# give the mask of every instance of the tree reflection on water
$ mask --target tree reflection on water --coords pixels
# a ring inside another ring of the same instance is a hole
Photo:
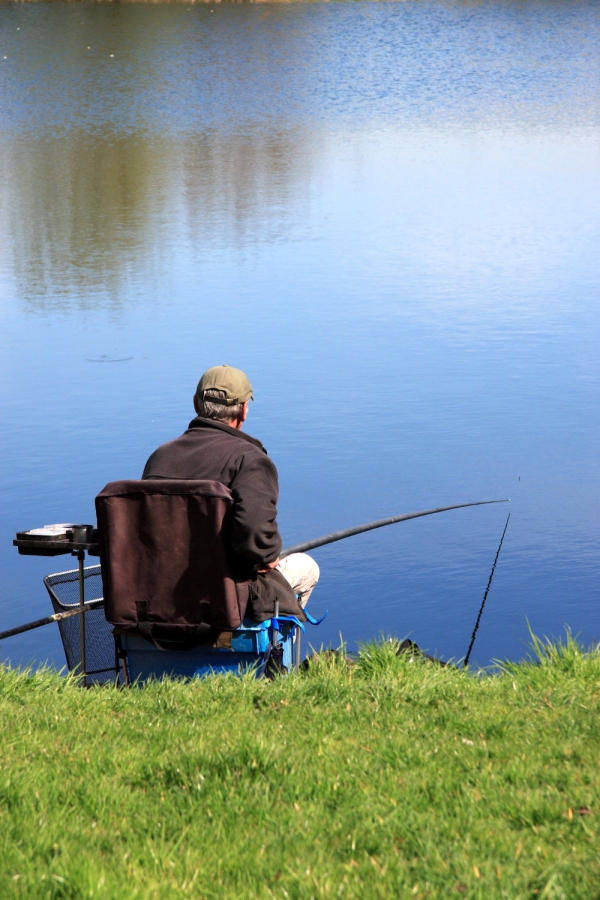
[[[55,309],[75,304],[83,308],[122,302],[122,288],[136,271],[150,278],[170,263],[180,241],[194,243],[198,256],[218,244],[235,242],[240,248],[249,241],[274,240],[286,229],[289,216],[297,217],[310,166],[311,144],[296,133],[225,134],[215,131],[196,137],[171,138],[148,135],[92,135],[69,129],[57,138],[45,137],[3,147],[2,173],[8,232],[6,239],[22,297],[28,304]]]

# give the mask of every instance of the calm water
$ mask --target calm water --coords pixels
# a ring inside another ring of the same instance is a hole
[[[226,362],[248,371],[256,391],[247,431],[262,439],[280,469],[280,525],[286,544],[387,515],[473,500],[510,496],[512,517],[474,652],[477,662],[526,654],[527,619],[537,633],[558,636],[566,623],[587,642],[600,638],[598,611],[598,325],[600,209],[600,6],[594,2],[424,2],[399,3],[118,6],[60,4],[0,5],[0,254],[2,494],[0,612],[3,629],[49,612],[41,576],[72,567],[69,556],[46,560],[19,557],[10,543],[16,531],[54,521],[93,521],[93,498],[108,480],[138,477],[151,450],[187,427],[197,377],[209,365]],[[337,643],[340,631],[350,645],[383,632],[406,636],[448,658],[464,655],[508,509],[491,505],[402,524],[317,551],[323,579],[311,606],[331,613],[312,640]],[[56,631],[48,628],[5,642],[0,653],[16,662],[65,661]]]

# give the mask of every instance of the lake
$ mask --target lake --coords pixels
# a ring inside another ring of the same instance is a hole
[[[598,614],[600,177],[600,6],[595,2],[446,2],[398,2],[158,5],[0,4],[0,258],[2,486],[0,618],[5,629],[51,612],[41,577],[74,566],[71,557],[21,558],[11,544],[15,532],[53,522],[94,522],[93,498],[107,481],[139,477],[151,450],[182,432],[193,415],[192,396],[202,370],[224,362],[247,371],[256,396],[245,430],[262,440],[280,470],[279,525],[286,545],[378,518],[455,503],[511,497],[511,503],[455,511],[396,525],[314,551],[323,573],[310,607],[330,617],[307,637],[314,644],[357,643],[384,634],[409,637],[447,659],[464,656],[508,512],[512,514],[473,654],[475,664],[527,655],[529,631],[558,638],[567,624],[585,643],[600,639]],[[2,643],[1,656],[16,664],[65,663],[54,625]]]

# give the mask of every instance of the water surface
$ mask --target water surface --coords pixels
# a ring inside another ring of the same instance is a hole
[[[0,614],[3,629],[49,612],[41,576],[70,566],[69,556],[48,560],[19,557],[10,544],[15,531],[55,521],[93,521],[93,498],[108,480],[139,477],[149,452],[187,427],[196,380],[205,368],[224,361],[248,371],[256,391],[247,430],[262,440],[280,469],[280,525],[286,544],[387,515],[471,500],[511,497],[511,521],[475,649],[475,661],[524,656],[528,621],[536,632],[559,636],[566,623],[587,642],[598,638],[598,248],[600,235],[598,5],[592,2],[432,2],[404,3],[117,6],[54,4],[0,6],[0,221],[2,500]],[[316,551],[323,572],[313,609],[331,613],[312,640],[355,643],[383,632],[411,638],[448,658],[464,655],[505,520],[507,507],[490,505],[398,525]],[[46,628],[6,642],[1,652],[13,662],[64,661],[56,632]]]

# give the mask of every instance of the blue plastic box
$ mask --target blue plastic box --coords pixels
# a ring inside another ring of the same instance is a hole
[[[232,634],[231,649],[220,649],[207,646],[199,646],[191,650],[162,650],[137,635],[119,635],[120,648],[126,653],[129,681],[142,683],[149,678],[159,679],[166,676],[185,678],[203,677],[211,674],[231,672],[237,674],[240,669],[255,667],[260,670],[271,639],[271,619],[261,623],[244,621],[241,628]],[[281,622],[281,630],[277,635],[283,650],[283,664],[289,672],[293,664],[296,627],[288,622]]]

